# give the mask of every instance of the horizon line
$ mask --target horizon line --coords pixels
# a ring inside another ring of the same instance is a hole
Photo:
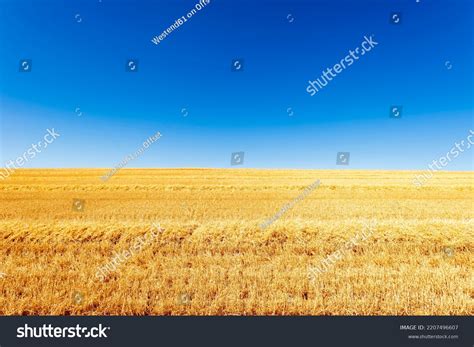
[[[148,167],[144,168],[136,167],[131,167],[129,168],[122,168],[118,171],[129,170],[256,170],[275,171],[279,170],[292,171],[389,171],[410,172],[431,171],[427,169],[354,169],[344,168],[338,169],[316,168],[260,168],[248,167],[244,168],[240,167]],[[32,168],[21,168],[15,169],[12,171],[43,170],[110,170],[115,168],[105,167],[36,167]],[[436,172],[453,173],[460,173],[469,172],[474,173],[474,170],[435,170]],[[2,170],[7,171],[4,167]]]

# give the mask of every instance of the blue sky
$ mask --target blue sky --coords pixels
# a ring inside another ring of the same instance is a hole
[[[230,167],[231,152],[245,151],[244,168],[359,169],[426,169],[429,163],[445,154],[474,128],[473,3],[468,0],[417,0],[404,1],[380,0],[230,1],[214,0],[156,45],[150,41],[195,6],[198,0],[146,1],[86,0],[80,1],[0,0],[0,71],[1,163],[19,157],[34,143],[41,140],[47,128],[54,128],[62,137],[29,162],[25,167],[114,167],[127,155],[136,151],[148,137],[160,131],[163,137],[148,148],[142,156],[129,163],[127,167]],[[363,41],[365,35],[372,35],[379,44],[312,97],[306,91],[308,81],[319,77],[322,71],[336,64]],[[473,170],[473,153],[470,149],[447,165],[447,170]],[[350,166],[336,166],[336,152],[351,152]],[[389,118],[391,105],[403,105],[401,120]],[[19,72],[20,59],[32,59],[32,72]],[[127,59],[138,59],[138,72],[126,72]],[[235,72],[231,68],[232,59],[243,59],[243,70]],[[402,13],[399,25],[389,23],[392,12]],[[74,111],[80,107],[81,117]]]

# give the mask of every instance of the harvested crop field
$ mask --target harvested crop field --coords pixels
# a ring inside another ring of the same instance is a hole
[[[205,169],[123,169],[105,183],[100,178],[108,169],[32,169],[18,171],[0,184],[0,315],[468,315],[474,313],[473,259],[474,174],[470,172],[439,172],[421,188],[411,183],[417,173],[408,171]],[[363,232],[369,223],[373,226],[370,233]],[[318,180],[320,184],[311,190],[306,189]]]

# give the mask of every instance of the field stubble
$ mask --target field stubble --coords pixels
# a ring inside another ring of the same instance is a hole
[[[473,218],[474,176],[471,172],[439,173],[424,187],[418,188],[410,184],[416,172],[302,170],[140,169],[124,169],[104,184],[99,178],[108,170],[19,170],[6,181],[0,181],[0,272],[5,274],[0,280],[0,315],[13,315],[260,315],[473,315]],[[97,268],[111,261],[112,254],[130,248],[136,238],[148,232],[156,221],[164,230],[155,240],[124,262],[103,281],[96,278]],[[313,283],[308,278],[308,268],[319,263],[364,228],[368,220],[377,222],[374,231],[368,239],[354,247]],[[271,225],[262,230],[260,226],[318,178],[322,184]],[[73,208],[73,199],[84,200],[83,210],[78,211]]]

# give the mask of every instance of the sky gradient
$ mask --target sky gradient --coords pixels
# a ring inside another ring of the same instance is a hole
[[[334,169],[426,169],[429,163],[450,151],[456,141],[464,140],[474,128],[473,2],[468,0],[419,0],[402,1],[382,0],[230,1],[214,0],[155,46],[150,40],[188,12],[199,1],[125,1],[107,0],[45,1],[0,0],[0,164],[16,158],[41,139],[48,128],[53,128],[62,136],[24,167],[113,167],[141,147],[145,140],[159,131],[163,136],[139,157],[128,163],[127,167],[212,167]],[[319,77],[322,71],[336,64],[363,41],[365,35],[372,35],[379,44],[312,97],[305,91],[309,81]],[[447,166],[446,170],[473,170],[473,149],[461,154]],[[337,152],[350,152],[350,166],[336,166]],[[231,167],[231,152],[245,152],[244,165]],[[20,59],[32,59],[32,72],[19,72]],[[401,119],[389,118],[391,105],[403,106]],[[138,72],[125,71],[128,59],[138,59]],[[243,59],[243,71],[231,71],[233,59]],[[392,12],[402,13],[400,24],[389,23]]]

